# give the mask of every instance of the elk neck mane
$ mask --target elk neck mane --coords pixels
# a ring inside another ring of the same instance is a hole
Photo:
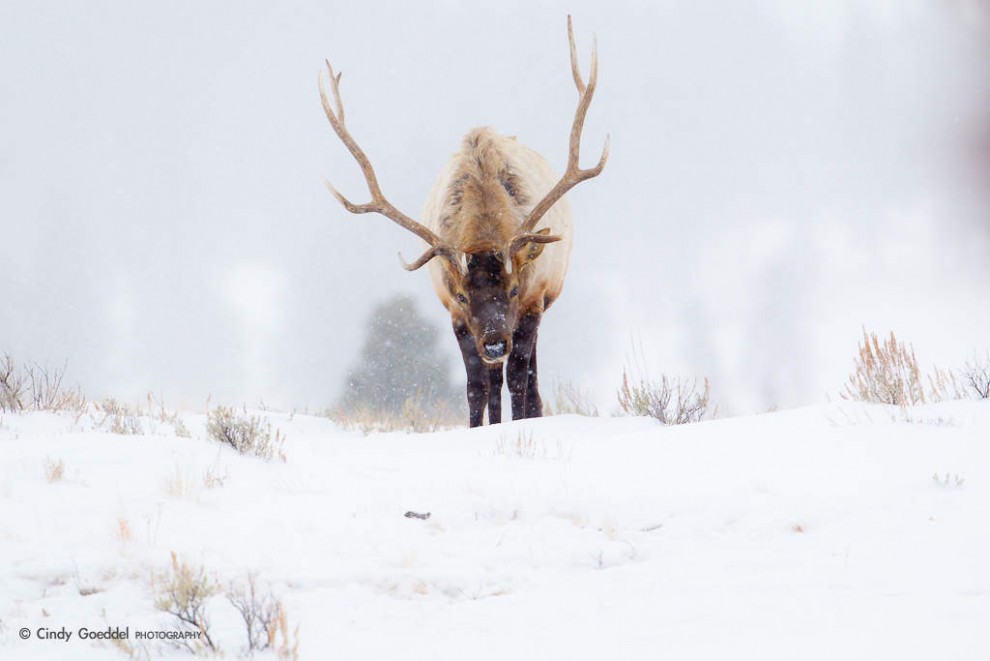
[[[454,175],[448,188],[440,226],[441,233],[464,253],[473,253],[500,250],[506,246],[518,229],[531,202],[531,196],[526,187],[527,183],[515,164],[510,161],[506,143],[516,139],[501,136],[488,126],[471,130],[464,138],[461,150],[455,157],[457,161]]]

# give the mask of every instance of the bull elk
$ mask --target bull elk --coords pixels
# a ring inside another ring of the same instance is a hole
[[[513,419],[537,417],[543,413],[537,378],[537,335],[542,316],[561,293],[572,246],[572,224],[569,206],[562,198],[574,185],[601,174],[608,156],[608,138],[597,165],[585,170],[578,165],[583,124],[597,85],[597,46],[593,47],[590,72],[587,84],[580,74],[571,21],[568,16],[568,33],[572,74],[579,98],[570,133],[568,162],[564,175],[558,179],[545,159],[513,138],[499,135],[487,126],[470,130],[460,148],[443,169],[426,202],[421,223],[395,208],[383,195],[371,162],[347,129],[339,87],[341,75],[326,61],[333,101],[328,96],[321,73],[319,79],[320,97],[331,127],[360,166],[372,198],[367,204],[354,204],[325,181],[335,198],[352,214],[379,213],[421,238],[428,247],[416,261],[402,264],[409,272],[428,264],[433,288],[450,315],[467,373],[467,394],[470,427],[480,426],[487,405],[489,424],[500,423],[504,364],[510,393]]]

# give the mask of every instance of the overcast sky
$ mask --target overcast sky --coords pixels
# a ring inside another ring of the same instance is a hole
[[[69,378],[91,396],[137,399],[151,389],[178,406],[200,408],[211,394],[214,402],[323,407],[337,398],[372,305],[396,292],[411,292],[442,329],[452,369],[464,379],[446,314],[434,297],[425,272],[403,272],[395,254],[417,255],[417,239],[381,216],[350,216],[325,192],[324,174],[355,201],[367,196],[359,170],[326,124],[315,82],[325,56],[341,70],[350,129],[372,158],[386,193],[399,208],[417,216],[435,176],[469,128],[484,124],[520,138],[562,169],[576,96],[567,63],[566,14],[571,11],[585,71],[593,34],[598,38],[601,84],[585,125],[585,157],[590,164],[608,133],[612,152],[605,173],[569,194],[575,217],[575,247],[565,292],[541,327],[541,382],[575,381],[610,409],[623,365],[637,352],[651,374],[708,375],[725,415],[817,402],[837,393],[852,364],[862,326],[912,341],[921,362],[951,367],[990,348],[990,47],[990,12],[977,1],[653,2],[344,3],[322,2],[2,3],[0,13],[0,350],[23,360],[68,364]]]

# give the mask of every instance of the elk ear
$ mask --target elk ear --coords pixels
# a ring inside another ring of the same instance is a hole
[[[513,256],[513,264],[517,272],[533,261],[541,255],[547,243],[559,240],[559,237],[550,237],[551,228],[543,228],[534,234],[548,237],[551,241],[527,241],[517,248]]]

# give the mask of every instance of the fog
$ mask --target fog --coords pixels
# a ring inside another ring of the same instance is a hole
[[[92,397],[138,398],[152,390],[178,406],[200,408],[207,401],[319,408],[334,401],[358,352],[371,306],[396,292],[410,292],[443,330],[452,370],[464,382],[447,314],[434,297],[425,272],[405,273],[395,254],[418,255],[417,239],[381,216],[351,216],[325,191],[322,175],[357,202],[367,198],[361,172],[329,128],[320,106],[316,78],[326,56],[343,72],[342,89],[350,129],[373,160],[387,197],[416,217],[436,174],[469,128],[487,124],[534,147],[562,170],[576,97],[568,65],[565,16],[570,11],[585,72],[593,36],[597,34],[601,82],[585,126],[584,159],[590,165],[608,133],[612,152],[605,173],[568,194],[575,214],[575,247],[565,291],[540,328],[541,381],[576,382],[609,409],[625,363],[635,359],[653,374],[708,375],[724,415],[795,406],[835,396],[850,371],[862,327],[912,342],[921,363],[953,367],[990,346],[990,12],[982,2],[627,2],[581,2],[566,3],[293,3],[5,3],[0,11],[0,347],[19,359],[68,365],[68,378]]]

